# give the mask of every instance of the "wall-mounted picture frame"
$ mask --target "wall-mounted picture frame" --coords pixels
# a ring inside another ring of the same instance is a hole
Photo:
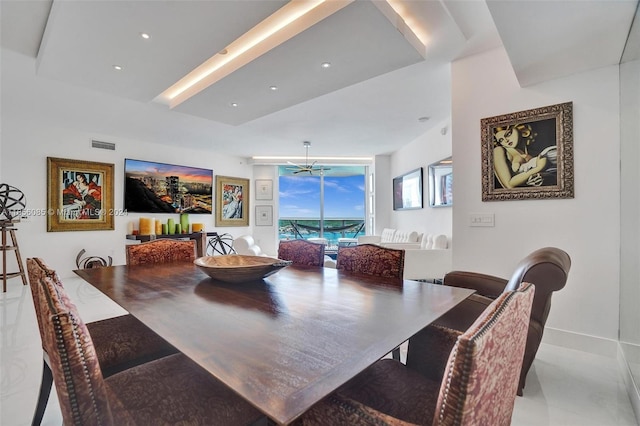
[[[273,226],[273,207],[269,205],[256,205],[256,226]]]
[[[394,178],[392,183],[393,189],[393,210],[404,210],[419,209],[423,208],[423,168],[421,167]]]
[[[249,226],[249,204],[250,196],[249,179],[223,176],[216,176],[216,205],[215,226],[221,227],[228,226]]]
[[[256,189],[255,200],[273,200],[273,180],[267,179],[256,179],[255,182]]]
[[[482,151],[482,201],[494,201],[555,198],[574,198],[573,121],[572,102],[558,104],[481,119]]]
[[[114,210],[114,164],[78,160],[47,157],[47,232],[110,230],[114,230],[114,216],[120,213]]]
[[[209,169],[140,160],[125,158],[124,167],[124,207],[128,212],[151,213],[170,213],[211,214],[213,202],[213,170]]]
[[[450,207],[453,203],[453,162],[451,157],[448,157],[428,166],[429,207]]]

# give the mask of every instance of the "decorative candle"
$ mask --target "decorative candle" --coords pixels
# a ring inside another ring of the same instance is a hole
[[[135,222],[131,221],[127,224],[127,234],[132,236],[134,228],[134,223]]]
[[[154,219],[155,223],[155,231],[156,235],[159,235],[163,233],[162,228],[162,222],[161,224],[160,220]]]
[[[202,232],[203,230],[203,224],[201,223],[194,223],[190,226],[192,227],[192,232]]]
[[[174,234],[175,232],[175,223],[173,218],[170,218],[167,220],[168,234]]]
[[[189,232],[189,216],[187,213],[183,213],[181,214],[180,215],[180,222],[182,230],[182,232],[187,233]]]
[[[154,223],[152,218],[141,217],[139,220],[139,226],[140,234],[143,235],[149,235],[153,234],[155,229],[154,227]]]
[[[177,234],[181,234],[182,232],[182,225],[180,223],[176,223],[175,226],[175,233]]]
[[[169,234],[168,233],[168,225],[166,224],[161,224],[161,230],[163,235]]]

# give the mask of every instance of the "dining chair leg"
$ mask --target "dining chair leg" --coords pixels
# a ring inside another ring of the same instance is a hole
[[[46,361],[43,360],[43,364],[42,379],[36,408],[32,422],[32,426],[40,426],[43,418],[50,394],[53,382],[52,372]]]

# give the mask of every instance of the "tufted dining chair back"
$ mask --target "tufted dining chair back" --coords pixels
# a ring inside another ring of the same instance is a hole
[[[473,424],[510,425],[527,337],[527,332],[532,304],[535,292],[535,286],[525,282],[518,290],[505,292],[493,302],[468,330],[458,337],[449,357],[441,385],[433,424]]]
[[[339,246],[338,250],[336,268],[350,273],[371,275],[384,277],[397,278],[397,285],[401,287],[403,280],[405,253],[404,249],[396,249],[388,248],[372,244],[361,244],[353,246]],[[401,355],[399,346],[392,351],[392,358],[400,361]]]
[[[372,244],[362,244],[354,246],[339,247],[338,250],[336,269],[349,272],[370,275],[386,277],[399,278],[403,277],[405,254],[405,250],[388,248]]]
[[[82,424],[90,422],[97,424],[114,424],[103,379],[96,353],[88,331],[78,314],[75,306],[70,301],[62,286],[57,285],[54,276],[47,274],[45,269],[38,267],[37,260],[29,259],[27,261],[30,277],[33,281],[32,288],[38,295],[33,297],[38,315],[43,347],[48,359],[58,396],[64,424]]]
[[[155,264],[177,262],[193,262],[196,257],[196,244],[194,240],[155,239],[151,241],[138,244],[126,245],[126,264],[131,265]]]
[[[314,266],[323,266],[325,258],[325,244],[313,242],[301,239],[297,239],[293,240],[286,240],[280,241],[278,251],[278,258],[284,260],[292,261],[294,264]]]

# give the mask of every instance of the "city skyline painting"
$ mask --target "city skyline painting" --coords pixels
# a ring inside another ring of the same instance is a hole
[[[124,209],[130,212],[151,213],[171,213],[212,214],[213,190],[213,171],[208,169],[130,159],[125,159],[125,194]]]

